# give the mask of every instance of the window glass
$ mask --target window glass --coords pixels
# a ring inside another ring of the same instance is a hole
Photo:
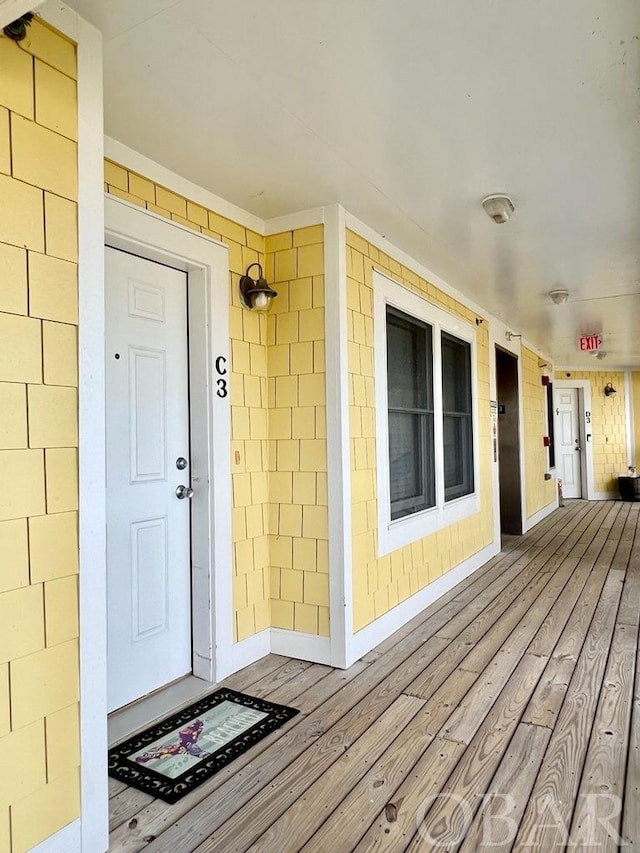
[[[397,519],[435,505],[434,445],[433,377],[432,331],[430,326],[388,306],[387,311],[387,375],[388,397],[389,467],[391,509],[391,520]]]
[[[473,475],[474,466],[473,461],[472,407],[471,392],[471,349],[469,343],[443,332],[441,337],[443,399],[443,436],[445,501],[447,501],[472,493],[474,488]]]

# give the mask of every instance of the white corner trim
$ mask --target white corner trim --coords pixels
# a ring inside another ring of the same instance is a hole
[[[78,853],[82,850],[81,839],[81,824],[80,820],[76,820],[41,843],[31,849],[28,853]],[[107,849],[106,848],[85,848],[91,853],[98,849]]]
[[[0,0],[0,30],[24,14],[28,12],[37,10],[45,0]]]
[[[337,667],[346,667],[351,657],[349,646],[353,632],[352,591],[351,483],[351,456],[350,447],[348,349],[346,287],[346,248],[345,211],[336,205],[325,209],[324,253],[325,267],[325,328],[326,376],[331,378],[326,389],[328,485],[328,496],[331,663]]]
[[[235,643],[231,646],[229,663],[227,675],[238,671],[267,655],[271,652],[271,629],[268,628],[239,642]]]
[[[555,499],[525,520],[525,525],[523,529],[523,533],[527,532],[558,508],[558,504],[557,489]]]
[[[330,665],[332,656],[330,638],[277,628],[271,628],[271,653],[323,664]]]
[[[316,225],[324,223],[324,208],[320,207],[281,216],[264,221],[264,235],[270,235],[282,232]]]
[[[354,635],[351,648],[351,657],[347,663],[348,667],[375,647],[455,586],[477,570],[500,551],[499,545],[492,543],[440,577],[378,619],[368,625]]]
[[[208,209],[262,235],[265,233],[263,220],[174,172],[113,138],[105,136],[104,140],[105,156],[119,164]]]
[[[88,853],[98,853],[108,848],[107,714],[106,685],[105,408],[104,355],[104,256],[102,38],[100,32],[59,0],[49,0],[38,10],[44,19],[78,44],[78,241],[79,255],[78,277],[79,423],[79,534],[80,571],[79,578],[80,662],[81,820],[40,846],[43,851],[69,853],[81,848]]]
[[[635,434],[633,402],[633,396],[632,373],[628,369],[624,371],[625,414],[625,427],[627,454],[627,462],[628,466],[635,466]]]

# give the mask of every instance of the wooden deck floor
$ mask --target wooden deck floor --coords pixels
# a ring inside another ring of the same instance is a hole
[[[463,850],[637,850],[640,846],[640,712],[638,664],[638,630],[640,618],[640,504],[575,501],[555,513],[525,536],[508,540],[502,553],[347,671],[270,656],[226,680],[229,686],[300,708],[301,714],[172,807],[113,782],[111,851],[158,853],[258,851],[262,853]]]

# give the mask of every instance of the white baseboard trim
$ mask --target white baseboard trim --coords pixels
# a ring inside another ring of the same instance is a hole
[[[615,490],[610,491],[594,492],[590,500],[619,500],[620,498],[619,491]]]
[[[346,662],[349,666],[366,654],[456,585],[473,573],[499,552],[500,548],[499,543],[492,543],[409,598],[384,615],[353,635],[350,647],[350,659]]]
[[[282,629],[274,628],[271,631],[271,652],[273,653],[322,664],[330,664],[331,658],[330,638]]]
[[[556,509],[557,509],[559,505],[557,495],[554,500],[525,520],[524,533],[528,532],[530,530],[536,525],[543,520]]]
[[[272,651],[271,644],[271,629],[266,629],[261,632],[246,639],[234,644],[231,648],[231,659],[228,666],[222,665],[222,670],[218,673],[216,681],[220,681],[225,677],[255,662],[268,654]]]
[[[30,853],[80,853],[81,849],[81,821],[78,819],[39,844],[35,847],[31,849]]]

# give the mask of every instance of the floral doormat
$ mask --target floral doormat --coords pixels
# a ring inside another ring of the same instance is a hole
[[[109,750],[109,775],[169,803],[174,803],[217,772],[242,753],[297,714],[298,710],[223,688],[215,691],[197,702]]]

